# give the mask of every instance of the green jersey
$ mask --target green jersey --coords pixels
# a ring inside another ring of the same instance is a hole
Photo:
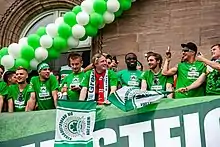
[[[109,87],[113,86],[117,86],[117,82],[118,82],[116,73],[114,71],[110,70],[108,70],[108,79]],[[90,70],[86,72],[82,81],[80,85],[83,87],[85,87],[89,88],[89,85],[90,75],[93,70]]]
[[[141,78],[142,80],[146,80],[147,88],[147,90],[160,91],[166,91],[166,84],[168,83],[173,84],[173,77],[171,76],[165,76],[161,74],[163,73],[159,72],[158,74],[154,74],[151,70],[146,70],[142,76]]]
[[[124,69],[126,70],[122,70],[117,73],[118,80],[119,84],[123,87],[123,86],[127,86],[140,87],[141,83],[141,76],[142,72],[138,70],[130,70]]]
[[[30,97],[30,92],[28,91],[29,89],[29,85],[25,85],[27,86],[22,90],[24,91],[20,92],[19,87],[19,85],[17,84],[12,84],[14,85],[10,85],[8,89],[8,99],[12,99],[14,104],[14,112],[20,112],[25,111],[25,108]]]
[[[82,80],[84,76],[84,72],[79,72],[81,73],[72,73],[65,77],[61,85],[61,89],[64,85],[65,84],[67,84],[68,90],[68,96],[69,100],[76,101],[80,98],[79,97],[80,91],[75,91],[71,90],[71,87],[74,86],[79,87]]]
[[[207,66],[207,78],[206,91],[206,95],[220,95],[220,72],[218,70],[214,69],[209,66]],[[219,60],[214,61],[220,63],[220,60]]]
[[[34,92],[36,93],[36,97],[38,108],[38,110],[42,110],[53,109],[55,108],[54,103],[54,101],[52,95],[52,91],[57,90],[58,88],[58,82],[55,76],[54,75],[50,75],[49,79],[48,79],[45,81],[40,81],[40,80],[39,76],[33,77],[31,78],[30,87],[29,85],[29,90],[30,92]]]
[[[3,81],[0,81],[0,95],[3,96],[4,96],[4,98],[7,96],[8,92],[8,88],[7,84]]]
[[[177,80],[176,89],[177,89],[189,86],[190,85],[195,81],[198,79],[201,74],[206,72],[206,67],[203,62],[198,61],[196,61],[192,63],[183,62],[178,64],[177,75]],[[181,92],[175,93],[175,98],[186,98],[191,97],[204,96],[205,94],[205,87],[206,86],[202,85],[201,86],[195,89],[189,91],[185,93],[179,93]]]

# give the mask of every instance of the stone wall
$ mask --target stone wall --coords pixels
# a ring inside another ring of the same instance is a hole
[[[114,23],[105,27],[103,31],[103,51],[118,56],[120,62],[119,67],[121,68],[125,68],[124,59],[125,54],[129,52],[135,52],[138,56],[139,60],[145,65],[145,70],[148,66],[143,54],[149,51],[155,51],[164,55],[168,45],[171,48],[173,56],[172,65],[176,64],[181,58],[181,51],[180,44],[190,41],[195,42],[198,46],[200,51],[206,55],[204,56],[210,57],[210,46],[217,43],[220,43],[220,0],[137,0],[131,9],[123,14],[123,16]]]

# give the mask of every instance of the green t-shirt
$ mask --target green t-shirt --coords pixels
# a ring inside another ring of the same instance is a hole
[[[207,66],[207,78],[206,91],[206,95],[220,95],[220,72],[218,70],[214,69],[209,66]],[[220,60],[219,60],[214,61],[220,63]]]
[[[60,88],[62,88],[66,82],[68,89],[68,99],[72,101],[78,101],[79,97],[80,91],[75,91],[71,90],[71,86],[75,86],[79,87],[80,84],[84,76],[84,72],[79,72],[81,73],[72,73],[65,77],[65,78],[62,83]]]
[[[7,96],[8,92],[8,88],[7,84],[3,81],[0,81],[0,95],[3,96],[4,96],[4,98]]]
[[[58,82],[55,76],[54,75],[50,75],[49,79],[45,81],[40,81],[40,80],[39,76],[33,77],[31,78],[30,87],[29,85],[29,90],[30,92],[34,92],[36,93],[36,97],[38,108],[38,110],[42,110],[53,109],[55,108],[54,103],[54,101],[52,95],[52,91],[57,90],[58,88]]]
[[[161,74],[163,73],[159,72],[158,74],[154,74],[151,70],[146,70],[142,76],[141,78],[142,80],[146,80],[147,86],[147,90],[163,91],[166,91],[166,84],[168,83],[173,84],[173,77],[171,76],[165,76]]]
[[[113,86],[117,86],[117,82],[118,82],[117,76],[115,72],[111,70],[108,70],[108,79],[109,87]],[[80,85],[83,87],[85,87],[89,88],[90,75],[93,70],[90,70],[86,72],[82,81]]]
[[[195,81],[198,79],[201,74],[206,72],[206,67],[203,62],[197,61],[196,61],[192,63],[183,62],[178,64],[177,74],[177,78],[176,89],[182,88],[190,85]],[[176,92],[175,94],[175,98],[186,98],[193,97],[204,96],[205,94],[205,88],[204,84],[197,88],[184,93]]]
[[[140,87],[141,83],[141,78],[140,80],[142,72],[138,70],[130,70],[124,69],[126,70],[122,70],[118,72],[117,73],[118,81],[121,86],[124,87],[122,86],[127,86]]]
[[[14,85],[10,85],[8,89],[8,99],[12,99],[14,104],[14,112],[20,112],[25,111],[25,108],[30,97],[30,92],[28,91],[29,89],[29,85],[26,86],[21,93],[20,93],[18,84],[12,84]]]

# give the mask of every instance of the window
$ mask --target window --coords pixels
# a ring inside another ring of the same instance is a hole
[[[27,25],[21,34],[20,37],[21,38],[25,36],[27,36],[36,32],[38,28],[42,26],[46,26],[47,24],[52,23],[54,22],[56,18],[63,16],[65,13],[66,12],[70,10],[64,9],[54,9],[56,10],[52,10],[44,12],[40,14],[31,20]],[[81,41],[78,47],[70,50],[61,54],[59,59],[54,60],[49,63],[52,69],[55,70],[59,70],[60,67],[64,65],[67,65],[67,58],[69,54],[69,52],[74,51],[80,52],[82,54],[83,60],[83,67],[85,67],[89,64],[90,60],[91,48],[91,38],[86,39],[88,40],[82,41]]]

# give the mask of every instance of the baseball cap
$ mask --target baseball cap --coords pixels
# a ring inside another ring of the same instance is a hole
[[[192,42],[188,42],[187,44],[181,44],[182,49],[183,48],[187,48],[195,52],[197,52],[197,48],[196,44]]]
[[[38,66],[38,70],[37,68],[38,72],[39,72],[44,69],[50,68],[48,64],[46,63],[42,63]]]

